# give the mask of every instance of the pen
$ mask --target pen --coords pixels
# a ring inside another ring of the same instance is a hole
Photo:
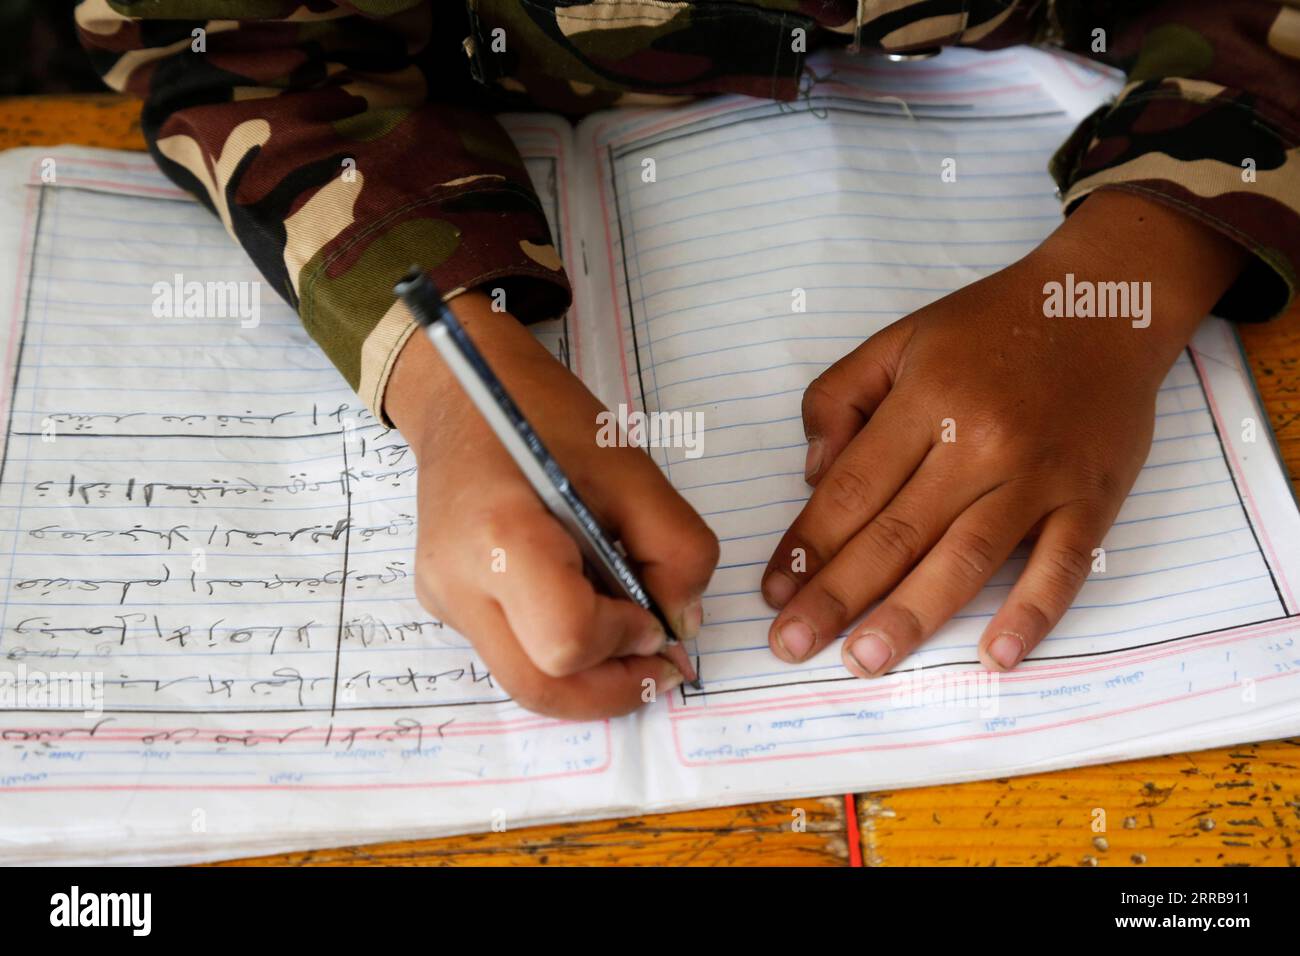
[[[607,593],[628,599],[647,610],[658,620],[668,638],[663,653],[697,690],[703,686],[661,608],[648,592],[619,547],[585,505],[567,477],[446,304],[426,272],[414,265],[394,288],[480,412],[551,513],[578,543],[591,574]]]

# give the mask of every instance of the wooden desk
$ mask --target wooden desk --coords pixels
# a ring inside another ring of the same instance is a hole
[[[407,841],[244,860],[225,865],[324,865],[745,864],[842,866],[850,863],[850,834],[856,829],[865,865],[1296,865],[1300,834],[1300,738],[964,785],[856,795],[856,828],[846,819],[844,798],[835,796],[425,841]],[[0,99],[0,148],[67,143],[143,150],[135,101],[107,95]],[[1277,322],[1242,329],[1247,354],[1294,485],[1300,484],[1300,315],[1299,308]],[[1093,807],[1107,811],[1107,833],[1100,837],[1091,830]],[[792,829],[795,808],[803,808],[807,824],[801,833]]]

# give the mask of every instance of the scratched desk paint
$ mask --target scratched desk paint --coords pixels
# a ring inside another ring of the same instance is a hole
[[[537,828],[426,841],[406,841],[235,861],[227,865],[639,865],[848,865],[851,833],[858,833],[858,850],[866,865],[1071,865],[1094,866],[1216,865],[1295,865],[1300,835],[1300,739],[1291,739],[1003,780],[855,796],[856,827],[846,819],[844,801],[837,796]],[[111,95],[12,98],[0,101],[0,148],[67,143],[125,149],[144,149],[136,101]],[[1300,488],[1300,308],[1275,323],[1242,329],[1243,342],[1294,486]],[[1099,811],[1104,813],[1105,832],[1095,830]]]

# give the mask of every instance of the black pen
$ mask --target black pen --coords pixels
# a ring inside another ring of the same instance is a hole
[[[585,505],[562,470],[444,301],[429,276],[415,265],[394,288],[428,336],[470,398],[547,507],[577,542],[592,576],[611,595],[625,597],[653,614],[668,637],[664,654],[697,690],[703,686],[661,608],[642,584],[622,551]]]

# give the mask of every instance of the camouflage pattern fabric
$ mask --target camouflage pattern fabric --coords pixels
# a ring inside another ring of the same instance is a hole
[[[798,95],[805,53],[794,37],[801,30],[808,50],[837,45],[863,54],[907,52],[954,44],[992,48],[1023,42],[1052,42],[1127,69],[1130,81],[1117,101],[1098,110],[1068,139],[1051,163],[1068,211],[1095,189],[1130,189],[1183,208],[1252,250],[1252,264],[1218,307],[1228,317],[1259,320],[1280,312],[1294,297],[1300,265],[1300,0],[595,0],[80,0],[75,16],[82,41],[107,85],[142,97],[145,134],[161,169],[214,210],[378,418],[391,365],[414,325],[389,290],[408,264],[421,261],[447,295],[485,284],[505,287],[510,308],[525,322],[560,314],[569,303],[569,286],[521,160],[491,111],[526,106],[577,114],[604,107],[726,92],[789,100]],[[1105,31],[1105,53],[1092,53],[1097,29]],[[195,51],[195,30],[203,31],[204,50]]]

